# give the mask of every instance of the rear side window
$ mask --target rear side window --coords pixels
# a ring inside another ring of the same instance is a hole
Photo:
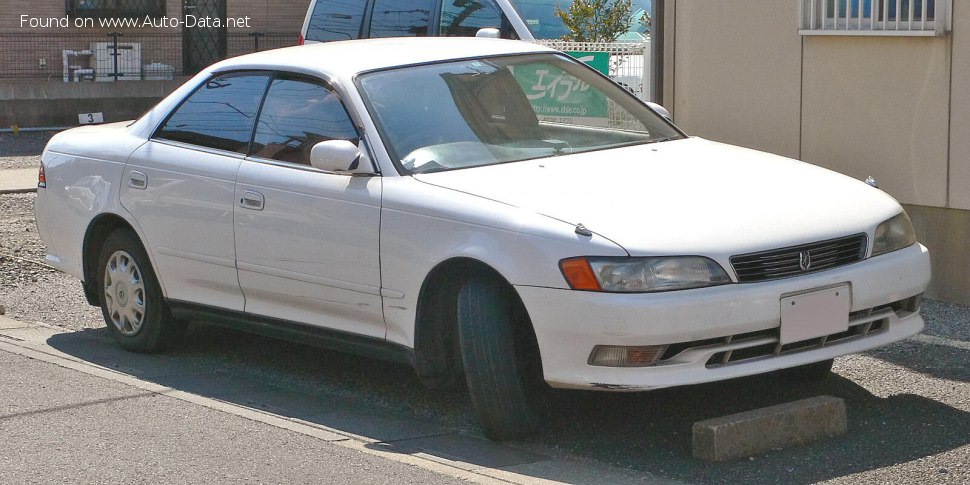
[[[503,14],[497,5],[491,0],[443,0],[440,30],[442,36],[467,36],[474,37],[481,28],[489,28],[504,29]]]
[[[372,15],[370,31],[370,37],[376,38],[381,37],[403,37],[424,36],[428,35],[431,10],[431,0],[375,0]]]
[[[156,134],[157,138],[187,143],[200,146],[247,154],[257,112],[270,77],[264,73],[230,73],[214,77],[206,82],[183,102]]]
[[[350,140],[356,144],[358,135],[356,130],[339,98],[332,90],[318,82],[300,78],[277,77],[272,83],[260,114],[254,141],[252,156],[294,163],[309,165],[311,147],[320,142],[331,140]]]
[[[363,18],[367,2],[363,0],[318,0],[315,4],[307,29],[306,40],[320,41],[353,40],[359,38]]]

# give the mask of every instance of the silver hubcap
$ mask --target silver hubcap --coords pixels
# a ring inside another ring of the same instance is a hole
[[[104,273],[104,288],[105,302],[109,318],[117,330],[124,335],[129,336],[136,334],[140,329],[144,321],[146,309],[145,304],[146,297],[144,283],[141,271],[129,253],[120,250],[113,253],[108,259]]]

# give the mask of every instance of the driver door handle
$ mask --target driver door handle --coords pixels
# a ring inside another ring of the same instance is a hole
[[[264,196],[258,192],[252,191],[246,191],[240,199],[239,203],[242,208],[260,211],[264,209]]]

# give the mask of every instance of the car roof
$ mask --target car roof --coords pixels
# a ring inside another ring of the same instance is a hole
[[[361,72],[385,68],[464,58],[538,52],[558,52],[540,45],[521,41],[463,37],[438,38],[430,37],[367,39],[321,43],[264,51],[228,59],[210,67],[211,72],[246,69],[281,69],[320,75],[327,78],[348,79]]]

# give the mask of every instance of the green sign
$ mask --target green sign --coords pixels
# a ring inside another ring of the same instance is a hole
[[[586,64],[606,76],[609,76],[609,66],[610,54],[607,52],[570,51],[569,51],[564,53]]]
[[[602,94],[574,76],[545,63],[538,63],[516,66],[513,74],[529,99],[536,114],[544,120],[575,124],[589,124],[600,125],[608,116],[606,99]],[[608,72],[609,53],[575,52],[568,54],[590,65],[601,72]]]

